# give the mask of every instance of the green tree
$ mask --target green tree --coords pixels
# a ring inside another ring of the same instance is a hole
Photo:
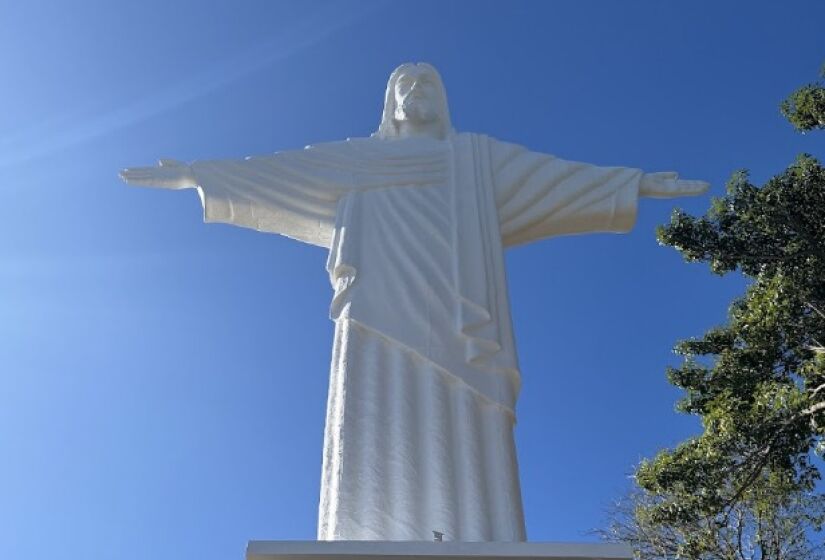
[[[801,132],[825,128],[825,84],[822,81],[806,85],[793,92],[780,106],[782,114]],[[825,66],[824,64],[820,74],[825,79]]]
[[[749,560],[772,559],[809,560],[820,558],[825,549],[810,542],[807,532],[825,512],[825,499],[820,496],[795,493],[786,494],[782,488],[773,488],[773,495],[764,494],[771,486],[767,485],[761,492],[749,494],[731,508],[728,518],[723,525],[714,517],[701,517],[676,523],[663,523],[650,514],[667,499],[638,488],[616,504],[610,512],[610,522],[607,528],[598,533],[609,541],[630,543],[637,558],[647,560],[670,560],[680,558],[706,560]]]
[[[803,154],[789,168],[760,187],[753,184],[745,171],[732,176],[725,196],[714,200],[707,214],[697,218],[675,210],[668,225],[658,228],[659,242],[677,249],[688,262],[706,262],[714,273],[721,275],[737,271],[752,281],[743,296],[732,302],[728,322],[696,339],[681,341],[675,349],[684,359],[681,365],[668,371],[669,380],[685,392],[676,410],[701,417],[703,432],[641,464],[635,475],[639,489],[613,514],[607,537],[632,542],[639,558],[744,559],[798,560],[819,557],[807,537],[822,530],[825,497],[817,493],[820,457],[825,449],[825,197],[825,169],[813,156]],[[825,89],[817,85],[801,88],[781,107],[798,129],[823,128]]]

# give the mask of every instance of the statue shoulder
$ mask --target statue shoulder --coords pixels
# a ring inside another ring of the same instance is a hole
[[[490,151],[494,170],[499,170],[509,163],[521,159],[519,156],[529,156],[532,152],[522,145],[510,142],[504,141],[489,137]]]
[[[530,151],[524,146],[519,144],[498,139],[489,135],[478,133],[468,133],[457,133],[453,135],[453,139],[458,140],[473,138],[482,141],[486,141],[489,145],[494,157],[498,157],[499,153],[502,157],[508,158],[521,153]]]
[[[344,152],[356,150],[373,142],[374,141],[370,138],[355,137],[357,138],[348,138],[341,140],[315,143],[305,146],[304,149],[306,150],[322,152]]]

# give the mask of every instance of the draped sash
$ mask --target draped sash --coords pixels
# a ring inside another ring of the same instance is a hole
[[[450,229],[447,233],[451,247],[450,270],[444,271],[452,285],[452,325],[430,325],[435,329],[449,329],[453,334],[443,340],[456,340],[444,355],[432,356],[418,343],[405,340],[402,334],[395,337],[398,342],[429,359],[491,401],[513,413],[520,382],[511,326],[501,239],[494,196],[490,139],[478,134],[456,134],[444,141],[362,140],[356,144],[361,175],[355,178],[355,189],[342,197],[338,204],[327,267],[335,293],[330,309],[331,319],[338,320],[342,314],[386,335],[382,322],[391,302],[370,303],[368,311],[348,308],[351,292],[358,289],[359,264],[366,257],[370,241],[363,232],[365,220],[375,219],[364,212],[360,198],[371,189],[412,188],[437,184],[448,190]],[[443,157],[443,170],[438,156]]]

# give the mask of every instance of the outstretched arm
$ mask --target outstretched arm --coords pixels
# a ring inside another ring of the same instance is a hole
[[[702,181],[678,181],[676,173],[644,173],[639,169],[619,167],[605,167],[561,159],[551,155],[532,152],[518,145],[495,141],[492,147],[494,181],[502,238],[505,246],[517,245],[548,237],[563,235],[596,232],[625,232],[630,230],[635,222],[639,197],[666,198],[697,195],[707,190],[708,184]]]
[[[161,160],[159,166],[124,169],[119,176],[129,184],[172,189],[197,188],[203,205],[205,221],[226,223],[272,233],[277,233],[319,246],[328,246],[331,240],[338,200],[353,187],[353,177],[351,159],[345,143],[328,143],[297,150],[237,160],[198,161],[189,164],[167,159]]]

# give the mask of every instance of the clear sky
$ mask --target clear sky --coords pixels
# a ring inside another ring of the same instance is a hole
[[[593,2],[328,2],[82,1],[0,2],[0,185],[4,202],[0,224],[0,558],[160,559],[241,559],[247,539],[314,539],[332,325],[326,317],[330,294],[322,249],[226,225],[203,225],[196,193],[129,188],[118,179],[117,170],[170,157],[187,160],[246,156],[372,133],[378,124],[386,77],[402,61],[431,61],[444,76],[456,129],[484,133],[569,159],[663,171],[712,182],[711,195],[720,195],[731,172],[748,167],[758,183],[781,171],[802,150],[825,158],[823,137],[797,135],[778,113],[780,99],[814,77],[825,57],[824,2]],[[693,213],[705,212],[710,196],[674,201],[644,200],[632,234],[560,238],[510,250],[506,256],[523,381],[517,438],[529,540],[595,540],[586,532],[602,524],[605,508],[626,489],[635,463],[697,431],[696,420],[672,412],[678,394],[664,379],[674,343],[724,320],[727,304],[743,287],[741,279],[713,277],[703,266],[683,264],[676,251],[656,245],[654,231],[677,205]]]

